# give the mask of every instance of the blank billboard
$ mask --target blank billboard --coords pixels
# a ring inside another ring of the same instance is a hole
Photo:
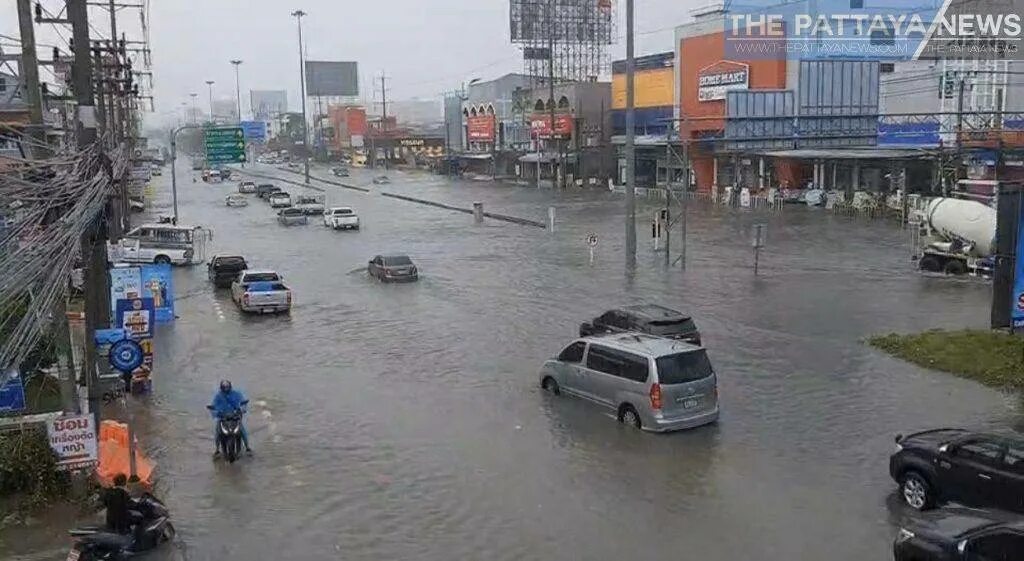
[[[305,74],[307,94],[312,97],[319,96],[349,96],[353,97],[359,95],[357,62],[351,61],[305,61]]]
[[[251,90],[250,95],[250,101],[253,114],[257,120],[268,120],[274,116],[287,112],[287,92],[284,90]]]

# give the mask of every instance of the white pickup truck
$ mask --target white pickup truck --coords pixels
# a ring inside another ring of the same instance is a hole
[[[280,275],[273,271],[248,270],[240,273],[236,280],[231,284],[232,298],[242,312],[267,313],[290,312],[292,300],[291,290],[283,283]]]
[[[323,214],[324,225],[336,230],[341,229],[360,229],[360,224],[359,217],[351,207],[336,207],[325,210]]]

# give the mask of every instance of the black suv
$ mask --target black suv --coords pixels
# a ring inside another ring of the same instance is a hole
[[[1024,519],[1007,513],[963,508],[943,508],[923,514],[920,519],[898,531],[893,547],[895,561],[1016,561],[1024,558]]]
[[[624,307],[608,311],[591,321],[581,324],[579,331],[580,338],[602,333],[625,332],[638,332],[678,340],[696,345],[701,345],[701,336],[691,317],[685,315],[680,312],[659,305],[645,304]]]
[[[991,506],[1024,513],[1024,439],[971,432],[965,430],[943,428],[896,437],[896,452],[890,457],[890,474],[899,485],[902,500],[915,509],[924,510],[944,501],[956,501],[981,506]]]

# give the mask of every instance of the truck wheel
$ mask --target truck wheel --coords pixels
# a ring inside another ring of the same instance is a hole
[[[940,261],[937,257],[928,255],[921,258],[919,262],[919,268],[924,271],[933,272],[938,272],[942,270],[942,265]]]
[[[955,259],[950,259],[946,264],[944,268],[944,272],[949,275],[962,275],[967,273],[967,268],[965,263],[959,260]]]
[[[163,255],[159,255],[155,257],[154,262],[156,264],[169,264],[171,263],[171,259],[167,256]]]

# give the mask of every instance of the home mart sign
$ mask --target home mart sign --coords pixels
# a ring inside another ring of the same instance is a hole
[[[744,90],[749,88],[749,65],[730,61],[721,61],[700,70],[698,74],[698,101],[702,102],[724,100],[729,90]]]
[[[92,468],[97,462],[97,435],[92,415],[80,415],[78,416],[65,416],[54,419],[48,422],[47,429],[50,445],[58,457],[58,469],[65,470],[75,470]]]

